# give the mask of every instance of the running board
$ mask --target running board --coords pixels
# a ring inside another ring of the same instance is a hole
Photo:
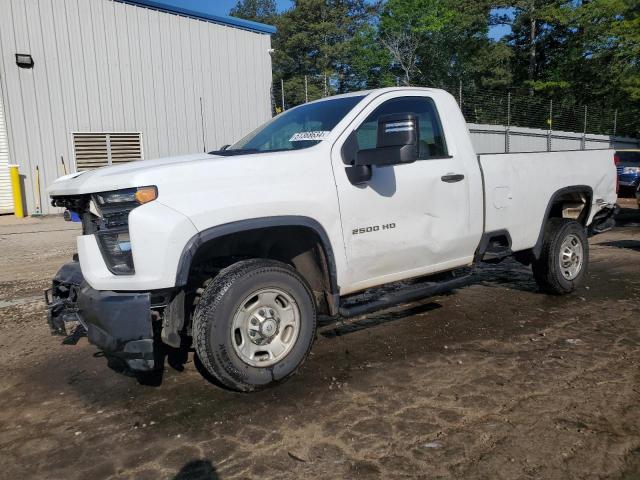
[[[454,278],[450,280],[439,282],[427,282],[410,285],[393,292],[384,293],[379,297],[369,301],[358,303],[349,306],[339,307],[339,315],[344,318],[351,318],[398,305],[411,302],[432,296],[438,295],[466,285],[472,275],[467,275],[462,277]]]

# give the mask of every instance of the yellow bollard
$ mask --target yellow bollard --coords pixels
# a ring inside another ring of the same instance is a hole
[[[24,212],[22,198],[23,198],[18,165],[9,165],[10,176],[12,187],[13,194],[14,214],[17,218],[24,218]]]

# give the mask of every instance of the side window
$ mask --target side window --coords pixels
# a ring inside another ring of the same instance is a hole
[[[447,156],[447,149],[441,125],[434,102],[430,98],[418,97],[400,97],[387,101],[374,110],[356,132],[359,149],[370,149],[376,147],[378,117],[382,115],[409,112],[418,115],[419,119],[420,134],[419,159],[423,160],[436,157]]]

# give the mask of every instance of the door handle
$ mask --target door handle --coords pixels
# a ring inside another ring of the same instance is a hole
[[[465,175],[461,174],[448,174],[441,177],[441,180],[446,183],[455,183],[463,180]]]

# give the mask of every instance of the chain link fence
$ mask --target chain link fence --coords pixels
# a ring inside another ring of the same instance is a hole
[[[522,127],[542,130],[619,137],[640,138],[640,118],[630,110],[625,111],[600,105],[576,105],[534,94],[505,90],[487,90],[459,84],[443,88],[456,98],[468,123],[488,125],[499,125],[507,127]],[[297,105],[335,94],[338,80],[334,75],[313,75],[275,81],[272,90],[273,110],[275,114]]]
[[[640,120],[634,113],[597,105],[579,105],[569,104],[539,95],[508,91],[483,91],[459,85],[445,89],[456,97],[466,119],[469,123],[523,127],[559,131],[625,137],[640,137]]]

